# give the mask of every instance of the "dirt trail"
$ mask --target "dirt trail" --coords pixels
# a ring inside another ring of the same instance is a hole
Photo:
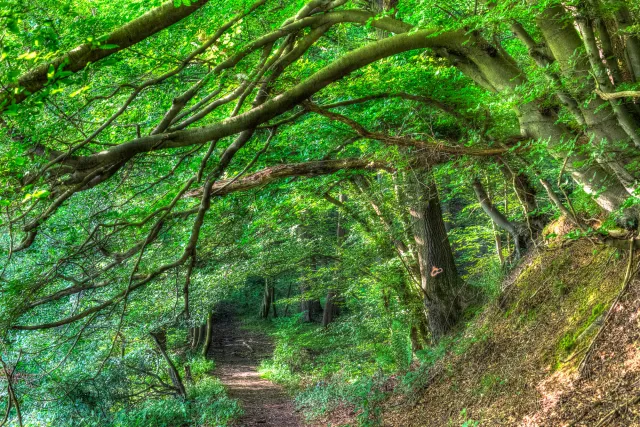
[[[254,332],[241,329],[239,322],[235,319],[232,310],[222,307],[215,316],[211,344],[207,355],[216,362],[216,369],[215,373],[227,387],[229,396],[239,400],[246,414],[234,425],[240,427],[266,426],[281,427],[297,427],[303,425],[294,410],[293,404],[282,388],[269,381],[259,377],[257,370],[260,361],[271,356],[273,348],[271,343],[267,337]]]

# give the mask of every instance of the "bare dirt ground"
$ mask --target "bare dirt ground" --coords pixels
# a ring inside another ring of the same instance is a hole
[[[272,345],[268,338],[255,332],[242,329],[239,321],[235,319],[232,310],[222,307],[215,316],[211,345],[208,351],[208,357],[216,361],[216,369],[215,373],[227,387],[229,396],[234,399],[238,399],[245,413],[236,423],[237,427],[271,426],[276,427],[297,427],[303,425],[290,399],[281,387],[259,376],[257,370],[260,361],[271,356],[272,352]]]

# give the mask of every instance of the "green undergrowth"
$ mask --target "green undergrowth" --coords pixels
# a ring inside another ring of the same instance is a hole
[[[260,372],[262,376],[286,387],[295,397],[296,406],[304,413],[307,419],[317,419],[340,407],[349,408],[359,426],[380,426],[382,421],[383,403],[395,392],[411,397],[428,382],[432,368],[449,353],[462,354],[474,343],[488,339],[490,331],[486,328],[480,328],[472,334],[464,333],[464,327],[455,335],[442,339],[438,343],[412,354],[408,326],[400,319],[387,318],[383,315],[364,317],[360,314],[341,316],[326,329],[317,324],[302,323],[298,316],[273,319],[267,322],[248,321],[247,327],[261,329],[273,337],[275,344],[273,357],[262,362]],[[482,311],[476,308],[469,313],[468,325],[472,323],[474,316]]]
[[[275,338],[274,358],[263,361],[259,370],[262,376],[286,387],[295,397],[295,403],[308,419],[316,419],[341,406],[349,408],[354,415],[359,426],[380,426],[382,419],[383,403],[394,393],[411,397],[429,383],[433,367],[449,354],[463,355],[474,343],[487,341],[491,331],[483,326],[470,333],[465,329],[454,335],[440,340],[437,344],[418,351],[412,356],[408,331],[402,331],[399,321],[392,322],[389,328],[363,328],[360,317],[341,317],[326,330],[315,324],[303,324],[298,317],[275,319],[262,327]],[[488,377],[486,388],[493,388],[501,380]]]
[[[586,345],[597,329],[595,327],[618,290],[622,273],[622,258],[612,249],[594,245],[584,239],[550,248],[543,248],[523,260],[519,276],[510,287],[500,292],[496,280],[502,279],[502,273],[490,269],[485,277],[476,274],[479,292],[484,292],[483,303],[470,308],[463,323],[454,333],[435,344],[412,354],[408,328],[402,317],[395,318],[373,311],[342,315],[326,329],[314,323],[303,323],[298,316],[251,323],[250,327],[259,328],[273,336],[275,346],[273,358],[263,362],[260,371],[263,376],[285,386],[295,397],[296,404],[309,419],[319,418],[340,407],[347,408],[359,426],[377,426],[382,424],[382,415],[388,398],[401,395],[405,401],[416,402],[422,392],[431,385],[435,374],[448,379],[452,391],[458,389],[467,396],[492,400],[522,393],[515,379],[519,368],[511,358],[509,368],[496,364],[470,374],[474,377],[463,381],[461,375],[468,375],[460,365],[468,362],[482,367],[484,357],[492,352],[495,344],[516,339],[536,355],[536,369],[545,370],[545,365],[559,370],[569,365],[567,359]],[[474,425],[475,421],[461,415],[454,421]],[[522,357],[515,348],[514,355],[519,361]],[[466,392],[457,384],[466,384]]]
[[[213,377],[211,373],[215,367],[214,362],[199,356],[188,358],[184,356],[177,359],[179,371],[184,372],[184,365],[189,364],[194,381],[185,381],[188,399],[184,400],[177,399],[171,395],[165,398],[147,399],[137,405],[121,410],[115,414],[112,426],[117,427],[173,427],[177,426],[220,427],[226,426],[240,415],[242,411],[237,401],[229,398],[226,394],[225,388],[219,379]]]
[[[344,315],[325,329],[316,324],[302,323],[298,316],[276,319],[271,323],[269,330],[275,341],[275,346],[273,358],[263,362],[259,370],[263,376],[288,388],[295,396],[295,404],[310,419],[319,417],[343,404],[354,409],[361,426],[375,425],[381,414],[380,404],[385,398],[384,384],[388,377],[399,370],[406,369],[411,361],[411,348],[406,328],[400,320],[392,320],[381,317],[364,319],[359,315]]]

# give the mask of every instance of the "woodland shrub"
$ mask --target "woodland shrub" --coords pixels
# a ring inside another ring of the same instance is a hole
[[[170,397],[165,399],[147,400],[134,408],[121,411],[116,415],[113,423],[113,427],[166,427],[185,426],[214,427],[225,426],[233,419],[241,414],[241,409],[236,401],[227,397],[223,386],[218,379],[207,377],[187,389],[189,398],[186,402]]]

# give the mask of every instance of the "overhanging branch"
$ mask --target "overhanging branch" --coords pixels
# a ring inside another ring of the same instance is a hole
[[[393,168],[387,163],[383,162],[359,159],[343,159],[339,160],[327,160],[288,164],[284,164],[266,168],[233,182],[229,179],[216,182],[213,186],[211,192],[212,197],[219,197],[235,192],[247,191],[254,188],[260,187],[284,178],[293,177],[313,177],[331,174],[344,170],[392,170]],[[188,197],[201,197],[203,193],[202,187],[185,194]]]

